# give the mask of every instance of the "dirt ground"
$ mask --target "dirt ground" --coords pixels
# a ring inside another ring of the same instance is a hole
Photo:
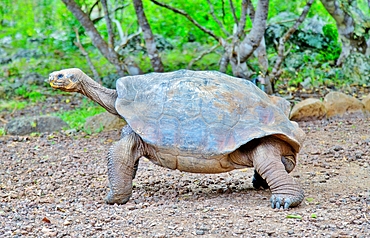
[[[307,135],[299,160],[299,164],[291,174],[303,187],[306,197],[300,206],[287,210],[275,210],[270,208],[269,200],[271,193],[267,190],[254,190],[251,181],[253,169],[239,170],[222,174],[210,175],[186,173],[159,167],[142,158],[134,184],[133,196],[126,205],[106,205],[103,200],[108,191],[107,180],[106,156],[108,148],[119,138],[119,131],[105,132],[89,136],[82,133],[70,135],[63,133],[42,134],[37,136],[0,136],[0,237],[191,237],[195,236],[212,237],[370,237],[370,119],[340,119],[300,123]]]

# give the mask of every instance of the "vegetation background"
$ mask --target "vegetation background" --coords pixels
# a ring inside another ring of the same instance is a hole
[[[234,18],[233,9],[237,20],[242,14],[242,3],[249,2],[242,0],[219,1],[199,0],[177,1],[164,0],[160,2],[178,10],[179,14],[151,0],[138,1],[114,0],[79,0],[75,1],[63,0],[1,0],[0,8],[0,113],[8,113],[45,101],[47,97],[61,93],[53,91],[45,82],[50,72],[64,68],[78,67],[106,86],[113,88],[115,80],[121,76],[132,72],[126,68],[125,72],[120,72],[114,63],[102,53],[94,44],[94,40],[67,7],[74,3],[88,16],[101,37],[111,49],[118,53],[118,60],[128,66],[132,65],[141,73],[148,73],[155,70],[147,49],[148,43],[137,16],[137,4],[141,3],[147,20],[154,37],[156,47],[165,72],[186,68],[194,70],[220,70],[220,62],[226,51],[220,40],[231,41],[238,25]],[[370,29],[370,2],[364,0],[352,1],[317,1],[313,2],[304,20],[284,45],[283,60],[281,67],[281,73],[273,85],[273,93],[292,98],[296,95],[311,95],[319,97],[329,90],[339,90],[360,98],[364,89],[370,87],[369,33]],[[284,2],[273,0],[269,2],[267,23],[263,34],[266,45],[266,58],[269,64],[268,69],[262,69],[257,55],[249,57],[246,63],[249,73],[245,79],[254,81],[263,88],[258,76],[265,75],[272,70],[276,61],[280,56],[278,50],[278,42],[290,28],[294,25],[306,6],[307,1],[290,1]],[[353,21],[352,39],[364,38],[367,43],[367,51],[359,50],[345,58],[343,63],[337,64],[343,48],[343,39],[337,27],[338,21],[328,13],[325,3],[340,5],[343,15],[347,14]],[[94,103],[83,101],[82,105],[78,105],[71,111],[63,111],[56,113],[69,123],[71,127],[81,129],[85,117],[104,111]],[[243,34],[248,36],[253,26],[251,18],[246,18]],[[215,34],[217,39],[195,25],[192,20]],[[234,69],[229,65],[225,68],[226,73],[235,75]],[[109,12],[110,26],[106,18],[105,10]],[[254,9],[259,1],[252,1]],[[0,135],[5,131],[0,127]],[[113,42],[110,38],[112,33]]]

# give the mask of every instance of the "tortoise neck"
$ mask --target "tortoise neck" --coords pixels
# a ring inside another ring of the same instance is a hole
[[[117,98],[117,94],[116,90],[106,88],[96,82],[88,76],[86,74],[82,73],[79,80],[81,83],[80,93],[84,94],[86,96],[96,102],[104,108],[109,112],[115,115],[119,115],[115,108],[115,102]]]

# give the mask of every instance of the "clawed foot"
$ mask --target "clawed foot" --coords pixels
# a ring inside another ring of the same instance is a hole
[[[288,195],[284,194],[273,194],[270,200],[272,209],[273,208],[280,209],[280,208],[287,209],[290,207],[294,207],[300,204],[302,201],[304,197],[303,192],[301,195],[297,196]]]
[[[112,195],[114,194],[110,191],[107,196],[106,195],[105,202],[108,204],[124,204],[128,202],[131,196],[131,193],[129,196],[125,195]]]

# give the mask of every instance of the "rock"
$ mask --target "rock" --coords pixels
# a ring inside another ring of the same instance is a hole
[[[285,99],[284,98],[272,95],[268,95],[273,104],[274,104],[282,110],[286,116],[289,116],[289,114],[291,107],[290,102]]]
[[[362,100],[362,102],[364,105],[366,110],[370,113],[370,94]]]
[[[32,84],[39,85],[43,85],[45,82],[45,77],[37,73],[32,72],[28,74],[27,74],[22,77],[20,81],[21,81],[23,85],[25,84],[34,85]]]
[[[111,114],[107,112],[104,112],[88,118],[87,117],[84,127],[85,131],[98,132],[102,130],[108,131],[109,130],[120,129],[127,124],[125,120],[121,118]]]
[[[23,117],[17,118],[13,120],[6,124],[5,129],[6,134],[15,135],[26,135],[31,133],[35,133],[49,132],[58,131],[65,127],[69,127],[68,124],[58,117],[54,116],[36,116],[32,117]]]
[[[293,108],[290,114],[290,119],[296,121],[304,121],[321,119],[326,116],[327,110],[324,104],[319,99],[309,98],[308,98],[296,104]]]
[[[324,104],[327,110],[327,112],[326,116],[329,118],[337,116],[342,117],[346,115],[351,114],[351,116],[360,117],[364,117],[364,113],[365,107],[363,103],[362,103],[357,99],[340,92],[330,92],[325,96],[324,100]]]

